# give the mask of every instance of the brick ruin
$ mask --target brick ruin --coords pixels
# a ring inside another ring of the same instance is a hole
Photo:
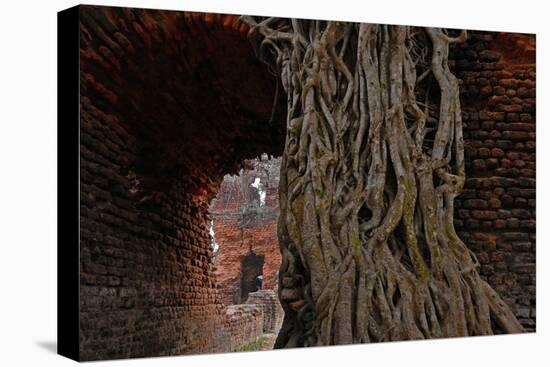
[[[280,156],[284,142],[284,101],[278,101],[273,111],[276,81],[256,58],[246,36],[247,28],[232,16],[121,8],[82,6],[80,10],[80,159],[81,197],[80,220],[80,359],[89,360],[230,351],[266,331],[275,331],[279,320],[273,290],[280,256],[276,239],[278,166],[270,161],[258,160],[254,171],[222,179],[245,168],[245,161],[263,155]],[[468,180],[464,193],[457,201],[457,229],[482,263],[482,273],[511,306],[528,330],[535,329],[535,85],[534,37],[480,32],[472,32],[469,42],[453,50],[454,70],[462,80]],[[266,189],[264,205],[258,204],[258,190],[248,190],[257,176]],[[249,278],[256,278],[260,264],[264,290],[256,291]],[[212,220],[219,253],[214,253],[210,231]],[[244,282],[240,270],[245,262],[248,274]],[[225,264],[233,264],[236,268],[228,270]],[[254,255],[248,263],[242,259]]]
[[[510,306],[525,328],[530,331],[535,331],[536,317],[536,221],[536,91],[535,36],[484,32],[472,32],[469,41],[453,50],[454,70],[458,78],[462,79],[462,95],[467,183],[463,192],[456,200],[456,217],[455,224],[459,235],[477,256],[481,266],[481,273]]]
[[[216,281],[220,290],[221,301],[232,308],[236,308],[243,304],[259,304],[263,310],[264,332],[277,333],[282,325],[284,312],[277,298],[278,271],[281,261],[281,256],[277,239],[278,193],[280,159],[271,157],[263,153],[259,158],[247,162],[248,169],[243,169],[239,175],[226,175],[215,198],[210,205],[212,233],[212,240],[217,249],[213,259]]]
[[[262,289],[277,289],[277,274],[281,261],[281,256],[278,244],[276,227],[279,210],[278,205],[278,188],[280,165],[280,159],[268,159],[267,155],[263,155],[260,159],[252,161],[252,168],[242,171],[240,175],[236,176],[227,175],[223,181],[216,198],[211,205],[211,212],[215,235],[215,239],[219,246],[219,252],[215,260],[217,281],[222,292],[223,302],[227,304],[236,304],[245,302],[249,291],[258,289],[255,280],[257,276],[263,276]],[[261,267],[254,269],[246,263],[247,259],[261,258]],[[262,186],[260,190],[252,185],[258,179]],[[259,197],[261,189],[265,193],[265,197]],[[249,279],[246,275],[250,271],[254,272]]]
[[[256,58],[242,31],[232,28],[237,16],[212,19],[210,25],[189,13],[133,9],[82,6],[80,10],[81,70],[81,160],[80,337],[80,358],[86,360],[230,351],[237,342],[233,330],[243,330],[242,324],[255,319],[244,312],[233,312],[224,305],[215,281],[209,226],[209,205],[226,173],[238,173],[245,158],[252,158],[264,152],[279,156],[283,145],[284,125],[268,125],[273,106],[275,81]],[[254,80],[254,86],[243,85],[250,80]]]

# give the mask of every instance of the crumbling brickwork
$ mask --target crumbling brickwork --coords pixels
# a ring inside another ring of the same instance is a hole
[[[273,290],[269,289],[264,289],[256,292],[249,293],[246,303],[260,306],[263,311],[263,331],[266,332],[276,333],[280,330],[284,316],[284,311],[279,301],[277,293]]]
[[[230,341],[228,345],[229,351],[234,351],[240,346],[241,346],[257,339],[264,333],[264,313],[261,306],[253,304],[241,304],[227,306],[226,313],[225,329],[230,336]]]
[[[185,190],[194,180],[203,181],[204,177],[185,178],[171,177],[171,185],[166,188],[153,187],[136,189],[130,180],[121,172],[118,163],[128,157],[124,145],[117,144],[116,134],[109,128],[109,124],[83,99],[82,110],[83,115],[81,137],[81,246],[80,250],[81,274],[81,354],[83,359],[90,359],[175,354],[193,351],[225,350],[224,340],[219,340],[218,324],[223,323],[223,308],[217,296],[210,259],[210,244],[205,231],[207,208]],[[143,175],[141,183],[146,184],[150,178]],[[126,141],[135,141],[128,135]]]
[[[274,82],[253,52],[232,15],[206,20],[188,13],[134,9],[82,6],[80,10],[80,86],[81,90],[80,151],[81,204],[80,209],[80,359],[85,360],[153,356],[232,350],[232,336],[224,328],[227,316],[215,283],[210,236],[208,206],[225,174],[239,171],[245,158],[252,158],[263,152],[280,155],[283,128],[260,123],[270,118],[273,104]],[[255,87],[245,87],[240,84],[253,79]],[[207,31],[205,27],[214,27],[215,32]],[[236,91],[230,95],[224,91]]]
[[[278,198],[278,191],[280,164],[280,159],[270,159],[264,154],[261,158],[253,161],[251,169],[243,170],[239,176],[226,176],[214,201],[211,206],[211,210],[216,240],[220,246],[219,253],[215,262],[217,279],[222,295],[224,304],[240,303],[246,301],[246,296],[241,289],[241,283],[243,271],[242,266],[243,258],[251,253],[264,257],[263,274],[263,289],[275,289],[277,285],[277,276],[281,260],[281,256],[277,238]],[[257,177],[265,188],[265,201],[261,207],[256,196],[257,190],[251,186]]]
[[[462,92],[467,181],[463,192],[456,202],[456,226],[460,236],[476,254],[481,265],[480,272],[512,308],[519,320],[529,330],[534,330],[536,321],[535,266],[536,242],[536,94],[535,35],[501,34],[485,32],[471,32],[468,42],[455,48],[452,54],[456,74],[462,81]]]

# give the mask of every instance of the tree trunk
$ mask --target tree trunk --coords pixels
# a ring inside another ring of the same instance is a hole
[[[279,296],[285,312],[285,319],[276,343],[276,348],[493,334],[498,329],[504,332],[522,332],[523,328],[502,300],[479,275],[477,259],[456,234],[453,222],[455,197],[460,193],[465,181],[462,127],[458,82],[447,66],[450,43],[465,41],[466,32],[452,38],[442,29],[267,18],[241,17],[251,27],[250,36],[260,56],[279,77],[288,100],[287,133],[280,178],[280,213],[278,233],[283,259],[279,274]]]

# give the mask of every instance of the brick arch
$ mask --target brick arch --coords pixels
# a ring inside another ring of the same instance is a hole
[[[228,350],[230,336],[223,329],[225,312],[214,279],[208,225],[208,204],[217,191],[224,174],[238,172],[244,159],[254,157],[264,152],[277,155],[282,151],[284,136],[284,119],[278,117],[279,124],[270,123],[275,95],[275,81],[257,60],[246,36],[248,29],[234,16],[136,9],[83,6],[80,13],[81,187],[81,293],[80,356],[83,360],[165,355]]]

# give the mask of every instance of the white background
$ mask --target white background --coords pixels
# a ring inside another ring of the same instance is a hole
[[[56,330],[56,94],[56,11],[78,4],[74,1],[9,1],[3,1],[0,13],[0,331],[0,366],[63,366],[75,363],[55,354]],[[508,1],[456,0],[452,1],[338,0],[327,2],[299,0],[163,1],[95,1],[96,4],[172,9],[347,20],[416,25],[432,25],[459,28],[529,32],[537,32],[537,100],[538,180],[537,205],[538,210],[537,273],[537,334],[368,345],[265,352],[223,354],[219,355],[155,358],[93,363],[98,366],[231,366],[291,366],[332,365],[393,366],[399,364],[430,366],[522,366],[549,365],[548,285],[550,263],[549,222],[544,213],[550,206],[547,188],[550,173],[545,160],[550,158],[549,111],[549,20],[544,0],[532,1],[524,0]]]

